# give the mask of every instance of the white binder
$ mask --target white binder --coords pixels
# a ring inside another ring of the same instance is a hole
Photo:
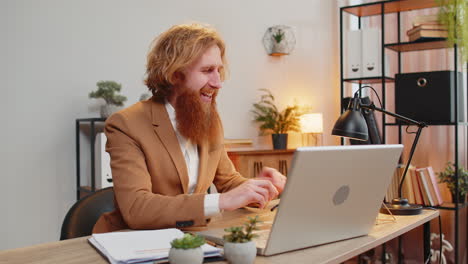
[[[108,187],[113,186],[111,169],[110,164],[110,155],[105,151],[105,147],[107,139],[104,133],[97,133],[95,141],[95,185],[97,189],[100,189]]]
[[[345,52],[347,60],[345,66],[345,78],[351,79],[356,78],[362,78],[362,43],[361,30],[347,31],[347,39],[345,47]]]

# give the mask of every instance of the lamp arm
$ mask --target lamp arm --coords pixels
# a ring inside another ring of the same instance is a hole
[[[427,125],[425,123],[416,121],[412,119],[402,116],[398,114],[387,111],[381,108],[377,108],[374,104],[367,105],[363,104],[360,104],[359,106],[364,109],[368,109],[377,111],[383,113],[401,120],[406,122],[412,125],[415,125],[419,127],[426,127]]]
[[[423,126],[419,126],[409,154],[409,157],[403,173],[402,178],[399,184],[399,187],[398,192],[399,198],[402,198],[402,189],[403,183],[405,179],[415,151],[416,147],[418,141],[423,128]]]
[[[405,179],[415,151],[419,138],[423,128],[427,126],[424,122],[419,122],[409,118],[399,115],[395,113],[389,112],[383,109],[375,107],[374,103],[369,105],[360,104],[360,107],[364,109],[368,109],[378,111],[404,121],[410,124],[418,126],[418,129],[409,154],[409,158],[405,167],[399,186],[398,192],[399,198],[402,198],[402,189],[403,183]]]

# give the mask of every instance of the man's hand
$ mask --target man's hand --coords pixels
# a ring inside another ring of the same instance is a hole
[[[222,210],[234,210],[245,206],[249,204],[259,204],[260,208],[264,208],[268,203],[271,200],[279,194],[276,187],[268,180],[254,179],[250,179],[237,187],[225,193],[220,194],[219,203],[219,208]]]
[[[267,180],[271,182],[276,188],[279,194],[281,194],[284,189],[285,183],[286,185],[286,180],[287,178],[275,169],[273,168],[267,167],[263,167],[262,171],[256,179]]]

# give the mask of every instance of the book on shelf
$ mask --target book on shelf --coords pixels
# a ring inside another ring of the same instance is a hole
[[[438,182],[436,178],[436,175],[432,167],[430,166],[426,168],[435,193],[435,195],[438,205],[439,205],[443,204],[443,200],[439,189]]]
[[[395,169],[394,174],[392,178],[392,180],[387,190],[386,197],[385,197],[387,202],[391,202],[394,198],[398,198],[398,188],[400,179],[401,171],[402,167],[404,169],[405,164],[398,164],[397,168]]]
[[[424,205],[430,206],[434,206],[435,204],[434,200],[432,198],[431,193],[430,195],[429,185],[427,181],[427,179],[425,175],[425,168],[419,168],[415,170],[417,171],[416,172],[419,182],[420,180],[420,187],[424,202]]]
[[[440,23],[438,19],[438,15],[436,14],[432,14],[434,15],[421,15],[413,17],[412,22],[413,26],[418,26],[422,24],[440,24]]]
[[[418,181],[415,168],[413,168],[408,172],[410,172],[411,182],[412,180],[413,189],[415,200],[415,204],[424,204],[419,181]]]
[[[410,170],[414,170],[415,169],[413,165],[412,167],[410,164],[410,169],[409,167],[404,183],[403,181],[402,192],[402,196],[405,198],[407,198],[409,203],[413,204],[416,202],[415,197],[413,183],[410,178],[410,174],[411,174]],[[404,170],[402,170],[401,173],[402,174]]]
[[[410,43],[411,42],[412,42],[425,39],[440,39],[447,38],[448,34],[447,30],[441,30],[425,29],[421,29],[416,31],[409,35],[408,35]]]
[[[405,164],[398,164],[397,168],[395,169],[393,178],[387,190],[386,199],[387,202],[391,202],[395,198],[400,198],[398,193],[399,189],[399,185],[401,181],[405,168]],[[415,200],[414,195],[413,188],[410,176],[410,170],[414,170],[414,166],[410,165],[405,180],[402,184],[402,197],[407,198],[410,203],[414,203]]]
[[[446,26],[439,24],[422,24],[417,26],[416,26],[408,30],[406,34],[409,36],[417,32],[417,31],[426,30],[441,30],[445,31],[447,30]]]

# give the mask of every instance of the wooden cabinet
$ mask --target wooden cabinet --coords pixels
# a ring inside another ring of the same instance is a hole
[[[228,149],[227,152],[229,157],[232,161],[237,170],[245,177],[249,178],[253,178],[257,176],[261,171],[263,166],[266,166],[274,168],[281,172],[283,175],[287,176],[295,149],[279,150],[263,149],[245,148],[240,149]]]

